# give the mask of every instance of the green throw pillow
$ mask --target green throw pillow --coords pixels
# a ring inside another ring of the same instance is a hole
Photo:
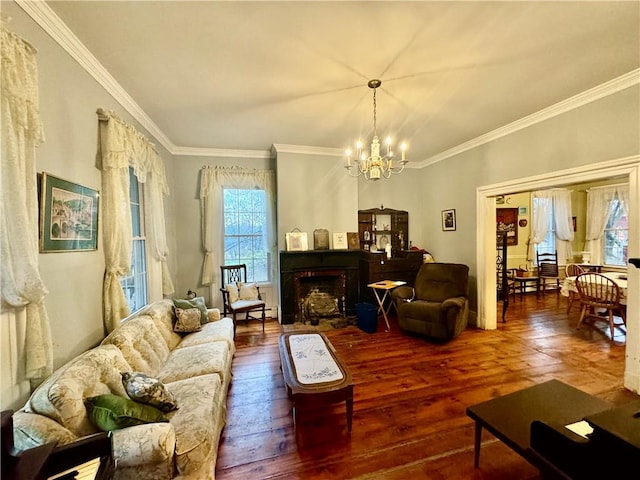
[[[109,394],[86,398],[85,403],[91,423],[99,429],[103,431],[111,431],[133,426],[147,423],[168,422],[168,420],[160,410],[152,406],[139,403],[129,399],[117,395]]]
[[[209,322],[207,308],[205,302],[204,297],[197,297],[191,300],[181,299],[174,299],[174,306],[181,309],[186,310],[190,308],[198,308],[201,313],[201,318],[200,320],[201,324],[205,324]]]

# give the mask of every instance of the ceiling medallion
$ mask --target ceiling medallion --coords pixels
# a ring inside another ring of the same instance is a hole
[[[373,89],[373,119],[374,135],[371,144],[371,148],[369,152],[363,151],[363,144],[359,139],[356,144],[356,155],[352,162],[352,151],[347,148],[346,155],[347,157],[345,166],[350,176],[356,177],[362,175],[368,180],[378,180],[383,177],[388,178],[393,174],[397,174],[403,171],[405,166],[408,161],[405,157],[406,148],[406,144],[402,143],[401,148],[401,158],[398,165],[393,162],[394,153],[391,149],[391,138],[387,136],[386,143],[386,154],[380,156],[380,146],[379,139],[377,134],[376,89],[381,86],[381,81],[377,79],[373,79],[368,82],[369,88]]]

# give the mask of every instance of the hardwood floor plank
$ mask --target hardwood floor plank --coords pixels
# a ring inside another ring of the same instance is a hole
[[[417,479],[540,479],[538,471],[492,435],[484,431],[480,468],[473,468],[473,446],[474,424],[465,414],[468,406],[555,378],[615,404],[623,403],[638,397],[622,387],[625,351],[623,334],[618,332],[610,340],[607,324],[575,328],[579,312],[566,313],[566,299],[550,293],[538,300],[534,294],[512,303],[507,315],[508,323],[500,323],[495,331],[484,331],[470,327],[454,340],[444,345],[400,332],[395,319],[391,317],[391,332],[385,332],[379,321],[377,333],[366,333],[354,326],[324,332],[352,374],[354,385],[353,431],[347,433],[344,403],[300,411],[294,428],[291,403],[287,396],[280,368],[277,342],[282,329],[276,321],[267,321],[264,335],[259,324],[238,325],[232,383],[228,398],[227,423],[222,435],[215,476],[218,480],[274,479],[381,479],[386,480]]]

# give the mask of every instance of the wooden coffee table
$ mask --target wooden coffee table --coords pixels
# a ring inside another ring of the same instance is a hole
[[[346,401],[347,429],[351,433],[352,425],[353,403],[353,384],[350,372],[337,355],[333,346],[323,333],[312,330],[286,333],[281,335],[279,339],[279,349],[282,372],[289,397],[293,403],[293,418],[295,427],[298,409],[308,407],[342,402]],[[299,363],[305,360],[309,360],[307,364]]]

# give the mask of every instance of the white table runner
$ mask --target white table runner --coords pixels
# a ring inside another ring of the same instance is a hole
[[[289,346],[295,369],[297,380],[303,384],[316,384],[334,381],[342,379],[343,375],[328,349],[322,337],[318,334],[300,334],[288,336]]]

